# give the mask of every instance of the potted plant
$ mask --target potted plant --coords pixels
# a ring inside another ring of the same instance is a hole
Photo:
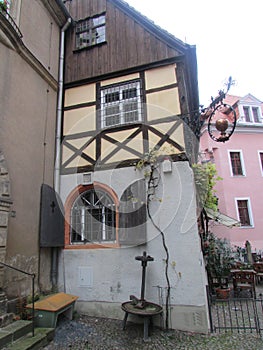
[[[229,285],[229,281],[230,271],[233,265],[234,258],[233,257],[233,252],[232,248],[227,240],[216,237],[213,233],[209,232],[206,242],[205,254],[206,264],[209,282],[212,292],[215,291],[218,298],[225,298],[229,297],[230,291]]]
[[[7,2],[4,0],[0,0],[0,12],[3,12],[1,11],[6,12],[7,10]]]

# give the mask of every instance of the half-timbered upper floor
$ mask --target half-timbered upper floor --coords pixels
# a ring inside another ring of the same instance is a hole
[[[193,125],[198,113],[198,91],[195,47],[185,44],[156,25],[122,0],[73,0],[65,3],[75,23],[66,33],[65,74],[63,137],[63,152],[62,171],[68,173],[77,167],[79,171],[92,170],[95,166],[131,165],[151,149],[162,148],[164,152],[176,156],[192,152],[192,136],[186,140],[186,125]]]

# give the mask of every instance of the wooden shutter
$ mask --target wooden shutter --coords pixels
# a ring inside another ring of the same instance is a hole
[[[138,245],[146,243],[146,221],[147,217],[146,212],[146,187],[145,180],[138,180],[130,185],[123,193],[121,197],[119,209],[120,216],[119,223],[119,240],[120,244],[127,245]]]
[[[63,205],[59,196],[54,190],[53,188],[45,184],[42,184],[41,191],[41,198],[40,221],[40,247],[59,247],[64,246],[64,212]]]

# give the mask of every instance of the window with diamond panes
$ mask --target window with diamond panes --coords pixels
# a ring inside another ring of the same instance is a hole
[[[71,243],[101,243],[105,242],[114,243],[116,242],[116,217],[115,206],[113,200],[105,191],[90,189],[82,193],[81,193],[74,203],[71,210]]]
[[[81,21],[76,24],[76,49],[80,49],[96,45],[105,42],[106,39],[105,34],[105,15],[95,17],[86,19],[86,20]]]
[[[141,85],[139,81],[135,81],[124,84],[106,87],[101,90],[101,126],[102,128],[121,125],[137,122],[142,120],[142,96]]]

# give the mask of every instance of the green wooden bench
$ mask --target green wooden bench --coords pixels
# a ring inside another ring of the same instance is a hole
[[[35,315],[35,326],[39,327],[50,328],[56,328],[58,316],[62,314],[66,317],[71,320],[73,316],[74,307],[75,303],[78,298],[77,296],[72,295],[64,293],[58,293],[49,296],[41,300],[34,303]],[[32,310],[33,305],[30,304],[25,307]]]

